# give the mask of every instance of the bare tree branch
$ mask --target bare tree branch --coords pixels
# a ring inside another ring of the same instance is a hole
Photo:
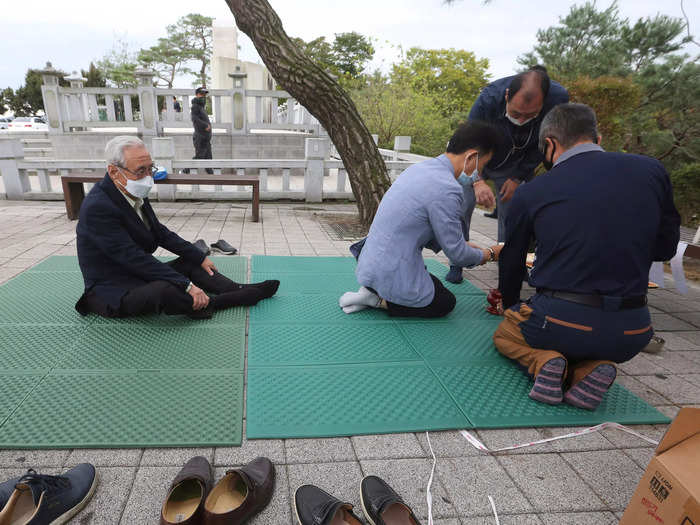
[[[680,3],[681,10],[686,21],[687,36],[688,36],[690,42],[691,42],[700,47],[700,43],[693,39],[692,35],[690,33],[690,28],[689,19],[684,9],[684,0],[681,0]]]

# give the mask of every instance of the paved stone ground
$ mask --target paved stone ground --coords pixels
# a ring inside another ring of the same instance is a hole
[[[432,464],[424,433],[342,438],[245,441],[241,448],[16,451],[0,450],[0,480],[5,480],[31,467],[47,473],[55,473],[86,460],[98,466],[101,482],[94,499],[73,522],[81,524],[155,524],[166,488],[183,463],[194,454],[204,455],[214,463],[219,478],[227,468],[241,465],[260,454],[270,457],[277,467],[277,489],[270,505],[253,524],[292,524],[291,498],[298,485],[311,482],[358,506],[359,483],[363,475],[376,474],[385,478],[412,506],[420,518],[426,518],[425,488]],[[654,450],[649,444],[630,435],[613,430],[489,457],[475,450],[455,431],[430,433],[438,460],[433,490],[436,525],[470,525],[494,523],[487,497],[493,495],[503,524],[616,524]],[[186,239],[205,238],[209,243],[223,237],[245,254],[324,256],[347,255],[348,242],[331,240],[321,227],[316,216],[325,212],[353,214],[353,205],[326,205],[310,208],[301,204],[262,204],[262,222],[250,223],[250,208],[244,204],[210,203],[164,203],[154,206],[161,220]],[[700,406],[700,288],[696,287],[685,297],[670,289],[650,292],[650,302],[655,328],[667,341],[667,349],[660,355],[642,354],[621,367],[620,382],[672,418],[681,406]],[[75,255],[75,222],[66,221],[63,203],[0,201],[0,283],[51,255]],[[477,431],[479,438],[492,448],[569,432],[566,428],[527,428],[520,429]],[[473,239],[477,243],[493,242],[497,222],[475,213]],[[493,264],[468,272],[471,280],[485,290],[496,285],[498,272]],[[659,438],[665,430],[664,425],[634,427],[650,437]]]

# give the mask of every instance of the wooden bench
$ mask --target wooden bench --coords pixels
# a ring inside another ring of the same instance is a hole
[[[252,202],[252,222],[259,222],[259,176],[244,176],[225,174],[221,175],[197,174],[171,174],[166,179],[155,181],[156,184],[182,184],[205,185],[233,185],[252,186],[253,197]],[[67,215],[70,220],[78,219],[80,207],[85,196],[83,183],[95,183],[100,181],[104,178],[104,174],[94,173],[72,173],[68,175],[62,175],[61,179]]]

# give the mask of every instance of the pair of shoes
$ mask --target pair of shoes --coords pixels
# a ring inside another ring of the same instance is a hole
[[[590,410],[595,410],[601,402],[604,395],[614,383],[617,373],[616,368],[609,364],[601,364],[596,367],[579,381],[564,392],[563,385],[565,380],[566,362],[565,358],[555,358],[547,361],[535,378],[535,382],[529,394],[530,398],[539,402],[554,405],[564,402],[574,407]]]
[[[97,478],[94,466],[84,462],[59,476],[43,475],[29,469],[25,475],[0,484],[0,524],[11,524],[37,525],[66,523],[88,503],[93,495],[97,484]]]
[[[174,479],[161,510],[160,525],[211,525],[242,524],[266,507],[274,492],[275,469],[270,460],[263,457],[258,457],[242,468],[227,471],[224,477],[214,486],[212,468],[207,458],[199,456],[189,460]]]
[[[361,521],[353,512],[353,506],[349,503],[341,501],[316,486],[310,485],[302,485],[295,491],[294,506],[299,525],[361,525]],[[384,481],[380,478],[375,476],[367,476],[362,480],[360,493],[363,510],[368,522],[373,525],[421,525],[410,508],[396,492]]]
[[[193,243],[195,247],[196,247],[201,251],[207,256],[211,254],[211,250],[207,245],[206,241],[203,239],[199,239]]]
[[[457,284],[462,283],[463,279],[462,267],[456,266],[451,265],[449,272],[445,275],[445,280],[452,283]]]
[[[228,255],[233,255],[237,253],[237,249],[231,245],[226,241],[220,238],[217,242],[210,245],[213,250],[224,253]]]

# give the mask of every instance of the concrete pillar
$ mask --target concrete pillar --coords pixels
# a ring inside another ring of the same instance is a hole
[[[153,83],[154,72],[151,70],[142,69],[134,71],[138,81],[137,90],[139,98],[141,119],[140,131],[143,136],[157,136],[159,133],[157,102],[156,92]]]
[[[169,175],[174,174],[172,163],[175,156],[175,149],[173,137],[164,137],[162,138],[153,138],[151,142],[151,156],[155,165],[164,167]],[[176,185],[171,184],[165,185],[158,185],[157,190],[158,200],[171,202],[175,200],[176,190]]]
[[[233,79],[232,100],[232,134],[246,134],[248,125],[246,93],[246,80],[247,74],[240,71],[240,66],[236,66],[236,72],[228,75]]]
[[[25,173],[20,172],[17,162],[24,159],[24,153],[21,141],[16,139],[2,139],[0,142],[0,175],[2,176],[7,199],[14,200],[23,200],[25,193],[30,191],[30,185],[28,177]]]
[[[410,136],[395,136],[394,146],[393,150],[394,152],[393,156],[393,160],[398,160],[399,152],[410,152],[411,138]]]
[[[66,118],[67,121],[87,121],[89,113],[87,95],[83,93],[84,94],[75,94],[65,95],[66,101],[66,107],[68,111]],[[87,79],[79,75],[76,70],[70,75],[63,78],[70,83],[70,87],[76,89],[82,89]],[[86,128],[82,127],[80,128],[75,128],[73,129],[86,130]]]
[[[377,134],[372,134],[373,142],[374,140],[375,145],[378,145],[379,135]]]
[[[314,138],[307,138],[305,141],[305,149],[306,167],[304,180],[305,196],[306,202],[313,203],[317,203],[322,202],[323,192],[324,159],[328,158],[330,142],[328,139]]]
[[[40,71],[43,82],[41,89],[48,126],[49,133],[54,134],[58,134],[63,133],[63,117],[61,109],[58,78],[63,74],[52,67],[51,62],[47,62],[45,69]]]

